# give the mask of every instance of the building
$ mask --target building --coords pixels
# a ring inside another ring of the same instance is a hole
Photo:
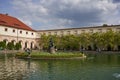
[[[120,32],[120,25],[104,25],[102,26],[88,27],[74,28],[60,29],[46,30],[41,30],[40,29],[39,34],[43,35],[41,34],[50,35],[56,35],[60,36],[65,35],[77,35],[83,33],[92,33],[101,32],[99,33],[104,32],[106,32],[111,30],[117,32],[115,31]]]
[[[61,29],[45,30],[34,30],[22,22],[18,19],[14,17],[10,16],[7,14],[0,14],[0,41],[4,41],[8,42],[6,44],[9,42],[13,42],[14,44],[19,42],[20,44],[21,42],[22,48],[22,49],[27,48],[36,49],[34,48],[39,48],[38,39],[39,41],[40,35],[46,34],[44,35],[56,35],[60,36],[69,35],[78,35],[82,33],[93,33],[100,32],[98,33],[105,32],[111,30],[115,31],[120,32],[120,25],[105,25],[101,26],[89,27],[73,28]]]
[[[21,43],[22,47],[22,49],[27,48],[29,48],[34,49],[36,46],[36,39],[37,37],[38,39],[36,30],[34,30],[22,22],[16,18],[8,15],[9,14],[0,14],[0,41],[6,41],[6,43],[11,42],[15,43],[14,44],[18,42]]]

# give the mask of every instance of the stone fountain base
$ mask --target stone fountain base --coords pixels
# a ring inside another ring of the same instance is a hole
[[[55,53],[55,48],[53,47],[50,48],[50,53],[53,54]]]

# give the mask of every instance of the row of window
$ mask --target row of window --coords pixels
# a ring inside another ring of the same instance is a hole
[[[5,28],[5,32],[9,31],[8,30],[8,28]],[[15,31],[17,30],[13,29],[13,33],[17,32]],[[20,29],[19,33],[22,34],[22,31]],[[34,35],[32,32],[31,35]],[[25,33],[28,34],[28,32]]]
[[[67,34],[71,34],[72,33],[77,35],[78,34],[78,30],[74,30],[74,32],[72,31],[67,31]],[[102,30],[104,29],[98,29],[97,32],[104,32]],[[89,30],[90,33],[94,33],[94,30],[92,29]],[[64,33],[64,31],[60,31],[60,35],[63,35]],[[82,30],[81,29],[81,33],[84,33],[88,31]],[[52,35],[53,32],[48,32],[48,35]],[[54,31],[54,35],[58,35],[58,34],[57,30],[55,33]],[[113,29],[109,28],[106,30],[109,31]],[[117,28],[116,31],[120,31],[120,28]],[[44,34],[46,34],[45,32]]]

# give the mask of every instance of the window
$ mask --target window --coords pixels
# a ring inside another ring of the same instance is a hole
[[[82,30],[82,33],[85,33],[85,30]]]
[[[28,34],[28,32],[25,33]]]
[[[78,33],[77,29],[76,31],[75,29],[74,34],[77,35]]]
[[[117,28],[116,31],[119,32],[120,32],[120,28]]]
[[[56,35],[57,35],[57,32],[53,33]]]
[[[93,29],[88,30],[91,32],[89,33],[93,33]]]
[[[48,32],[49,35],[51,35],[51,32]]]
[[[43,34],[44,35],[46,35],[45,31]]]
[[[109,28],[108,27],[107,31],[111,31],[113,29]]]
[[[8,31],[7,27],[6,29],[5,27],[5,31]]]
[[[22,31],[20,31],[20,34],[22,34]]]
[[[67,31],[67,34],[70,35],[70,31]]]
[[[98,29],[98,32],[102,32],[102,29]]]
[[[63,33],[65,32],[61,31],[61,35],[65,34]]]
[[[30,34],[33,35],[33,33]]]
[[[15,29],[13,29],[13,32],[15,32]]]

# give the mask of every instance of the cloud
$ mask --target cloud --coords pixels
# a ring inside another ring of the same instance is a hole
[[[55,29],[62,28],[75,27],[99,25],[106,23],[109,24],[118,24],[120,20],[118,17],[120,12],[119,11],[119,4],[115,2],[119,2],[119,0],[13,0],[12,5],[13,3],[13,7],[17,12],[18,16],[34,28],[39,29]]]
[[[26,19],[26,21],[24,18],[24,20],[20,18],[18,19],[20,20],[26,24],[30,26],[32,26],[32,22],[31,21]]]
[[[116,3],[120,2],[120,0],[113,0],[114,3]]]

